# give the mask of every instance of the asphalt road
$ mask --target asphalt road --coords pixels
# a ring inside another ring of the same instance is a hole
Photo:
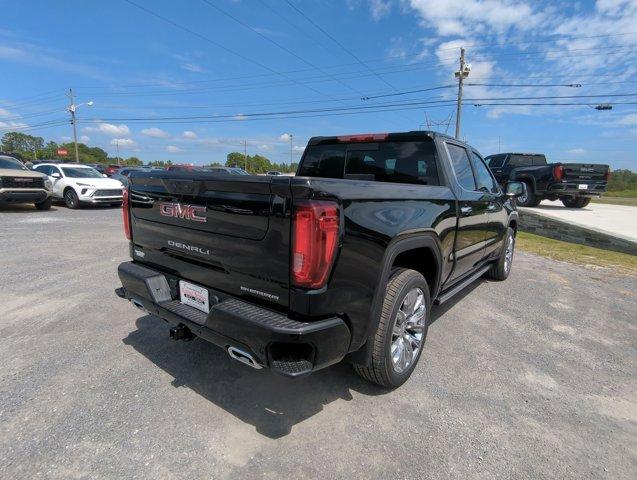
[[[127,246],[121,231],[118,209],[39,211],[26,207],[0,213],[0,476],[13,479],[126,478],[296,478],[532,479],[545,478],[634,479],[637,468],[637,279],[607,271],[558,263],[527,254],[516,254],[512,275],[506,283],[480,282],[450,304],[436,310],[424,355],[412,379],[397,391],[383,392],[355,376],[347,365],[338,365],[296,382],[231,361],[223,351],[198,339],[189,343],[169,341],[167,326],[114,296],[117,264],[127,258]]]
[[[571,222],[584,227],[590,228],[633,241],[637,241],[637,207],[626,205],[620,205],[592,203],[581,209],[565,208],[560,201],[552,201],[544,200],[538,207],[532,208],[533,211],[550,217]]]

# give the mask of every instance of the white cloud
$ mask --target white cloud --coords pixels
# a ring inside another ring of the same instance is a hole
[[[269,151],[273,148],[271,146],[266,144],[263,144],[258,147],[261,150],[265,151]]]
[[[170,145],[166,147],[166,150],[170,153],[178,153],[182,152],[182,148],[181,150],[179,147],[172,145]]]
[[[293,151],[301,152],[305,150],[305,146],[302,146],[296,145],[293,147]]]
[[[204,72],[204,70],[200,65],[192,63],[185,63],[181,65],[182,70],[183,69],[194,73],[200,73]]]
[[[568,150],[567,149],[567,153],[573,155],[581,155],[586,153],[586,150],[582,148],[576,148]]]
[[[101,123],[96,127],[85,127],[83,130],[86,132],[95,132],[100,133],[114,137],[130,135],[130,130],[128,126],[124,124],[117,125],[108,123]]]
[[[197,135],[194,131],[185,131],[182,133],[182,137],[186,139],[197,139],[198,136]]]
[[[388,14],[391,8],[391,4],[387,1],[381,0],[369,0],[369,6],[371,11],[372,17],[374,21],[379,21],[383,17]]]
[[[0,108],[0,117],[7,117],[11,116],[11,112],[3,108]]]
[[[142,129],[141,134],[149,137],[158,138],[166,138],[170,136],[168,132],[165,131],[155,127],[151,127],[151,128]]]
[[[132,147],[136,145],[135,141],[129,138],[115,138],[110,141],[110,145],[117,146],[121,148]]]
[[[69,136],[61,136],[60,138],[62,142],[67,142],[71,141],[71,137]]]
[[[637,113],[633,113],[624,116],[616,122],[618,123],[616,124],[623,125],[637,125]]]
[[[246,120],[247,117],[244,114],[240,113],[233,117],[233,120]]]
[[[278,139],[283,142],[289,142],[291,138],[290,134],[286,133],[279,135]]]
[[[83,136],[80,136],[80,141],[85,143],[90,142],[90,137],[85,135],[81,135]]]
[[[523,1],[507,0],[408,0],[408,5],[421,16],[423,28],[434,27],[441,36],[462,35],[487,32],[503,33],[513,27],[522,30],[529,30],[536,26],[543,18],[542,13],[536,13],[530,5]]]
[[[28,127],[28,124],[20,122],[16,122],[12,121],[4,122],[0,121],[0,128],[7,129],[14,129],[12,128],[19,129],[27,127]]]

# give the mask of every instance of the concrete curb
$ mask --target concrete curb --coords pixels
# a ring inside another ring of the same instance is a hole
[[[519,230],[559,240],[586,245],[598,248],[636,255],[637,255],[637,242],[628,238],[612,234],[564,220],[540,214],[525,208],[518,209],[519,217]]]

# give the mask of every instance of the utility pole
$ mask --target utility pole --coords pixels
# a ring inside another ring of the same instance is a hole
[[[71,115],[71,123],[73,127],[74,145],[75,155],[75,159],[76,163],[79,163],[79,154],[77,140],[76,119],[75,114],[76,110],[76,106],[74,102],[74,98],[72,89],[70,87],[68,95],[70,100],[70,104],[68,110]]]
[[[34,160],[37,160],[37,151],[35,143],[33,143],[32,147],[33,145]]]
[[[118,139],[114,140],[116,141],[117,161],[118,165],[120,165],[120,157],[119,146]]]
[[[248,168],[247,151],[247,140],[244,139],[244,168],[246,172],[248,172]]]
[[[290,164],[292,164],[293,156],[293,135],[291,134],[289,134],[290,142]]]
[[[455,77],[458,78],[458,89],[457,106],[456,119],[455,138],[460,139],[461,117],[462,104],[463,84],[464,78],[468,77],[470,69],[470,65],[465,65],[465,49],[461,47],[460,63],[460,67],[458,71],[454,73]]]

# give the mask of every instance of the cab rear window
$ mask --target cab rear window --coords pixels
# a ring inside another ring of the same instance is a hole
[[[307,149],[298,172],[298,176],[341,178],[385,182],[419,184],[424,185],[440,185],[439,180],[435,147],[434,143],[430,141],[406,141],[404,142],[370,143],[361,143],[326,145],[311,146]]]

